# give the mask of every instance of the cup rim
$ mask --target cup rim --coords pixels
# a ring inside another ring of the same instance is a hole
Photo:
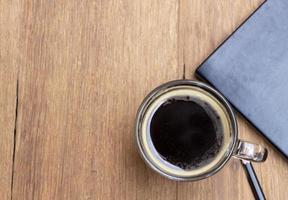
[[[230,104],[223,95],[212,87],[205,83],[199,81],[183,79],[181,80],[175,80],[164,83],[157,87],[148,94],[144,99],[138,109],[136,117],[135,129],[136,139],[137,148],[142,158],[148,166],[161,175],[165,177],[173,180],[182,181],[194,181],[202,179],[207,178],[215,174],[221,169],[223,168],[226,163],[230,160],[237,145],[238,137],[238,127],[236,117],[231,105]],[[229,116],[231,125],[231,129],[233,132],[233,142],[231,146],[231,149],[226,157],[224,157],[223,161],[219,163],[217,167],[213,170],[206,173],[195,176],[184,177],[172,175],[165,172],[156,166],[150,161],[145,152],[141,143],[139,136],[140,132],[139,128],[141,127],[142,122],[142,118],[145,110],[150,101],[154,97],[160,92],[166,89],[177,86],[182,86],[180,85],[185,85],[197,87],[201,88],[215,96],[219,101],[226,109]]]

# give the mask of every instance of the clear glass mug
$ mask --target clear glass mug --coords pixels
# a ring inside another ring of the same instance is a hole
[[[161,175],[173,180],[192,181],[203,179],[213,175],[219,171],[232,157],[248,161],[261,162],[265,161],[267,154],[267,150],[261,146],[238,139],[238,130],[236,117],[231,106],[225,98],[217,91],[207,84],[198,81],[186,80],[176,80],[164,84],[158,87],[148,94],[140,106],[137,113],[135,130],[138,149],[141,156],[149,167]],[[169,163],[160,156],[154,146],[150,135],[149,124],[153,115],[159,106],[165,101],[165,97],[170,98],[177,94],[181,89],[182,95],[191,95],[195,97],[203,95],[205,96],[205,101],[217,107],[218,111],[222,110],[221,120],[225,121],[226,125],[222,122],[227,129],[229,134],[228,134],[221,151],[221,156],[217,155],[217,159],[210,162],[205,166],[200,169],[183,170]],[[185,90],[187,94],[182,94]]]

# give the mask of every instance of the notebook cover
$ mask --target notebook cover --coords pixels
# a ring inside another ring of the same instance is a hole
[[[240,113],[249,121],[288,159],[288,0],[268,0],[260,6],[258,10],[253,14],[218,48],[204,61],[196,71],[196,75],[207,81],[221,92]]]

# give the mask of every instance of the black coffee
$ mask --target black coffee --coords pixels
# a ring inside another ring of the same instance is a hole
[[[217,154],[220,150],[222,144],[223,138],[221,131],[222,127],[220,120],[216,112],[206,104],[201,105],[189,97],[178,97],[169,100],[161,105],[153,115],[150,127],[151,138],[154,146],[163,159],[174,165],[186,170],[200,167],[211,161]]]

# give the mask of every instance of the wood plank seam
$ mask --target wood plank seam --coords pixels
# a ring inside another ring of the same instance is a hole
[[[19,78],[17,75],[16,90],[15,107],[15,111],[14,128],[13,144],[12,161],[12,166],[11,183],[11,189],[10,193],[11,200],[13,199],[13,188],[14,178],[15,160],[16,148],[16,144],[17,128],[18,111],[19,99]]]

